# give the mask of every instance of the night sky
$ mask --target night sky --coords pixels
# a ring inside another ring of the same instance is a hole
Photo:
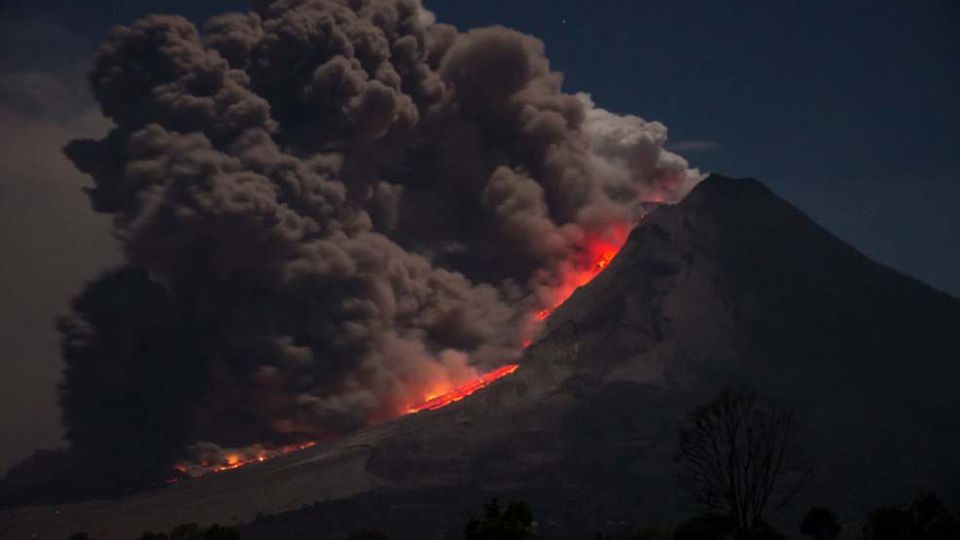
[[[960,152],[955,151],[960,137],[960,4],[949,0],[877,1],[739,2],[735,4],[685,0],[625,2],[427,0],[440,21],[464,28],[495,24],[516,28],[543,39],[554,68],[566,74],[565,90],[589,92],[602,108],[661,121],[670,128],[670,147],[704,171],[758,178],[834,233],[868,255],[955,296],[960,296]],[[245,1],[204,1],[72,2],[6,0],[0,4],[0,161],[0,338],[0,430],[9,436],[0,449],[0,470],[40,446],[55,446],[59,440],[56,386],[60,368],[53,320],[87,279],[119,259],[105,219],[90,212],[80,188],[86,182],[60,154],[58,149],[72,137],[100,135],[108,124],[97,115],[83,76],[93,50],[109,27],[151,12],[180,13],[198,21],[211,14],[245,8]]]

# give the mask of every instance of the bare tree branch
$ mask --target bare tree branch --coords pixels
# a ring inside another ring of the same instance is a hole
[[[740,529],[753,527],[784,506],[805,486],[811,471],[800,448],[800,424],[792,413],[762,399],[752,392],[725,392],[713,401],[691,413],[689,426],[681,431],[675,459],[678,465],[678,479],[693,502],[709,510],[724,513],[735,519]]]

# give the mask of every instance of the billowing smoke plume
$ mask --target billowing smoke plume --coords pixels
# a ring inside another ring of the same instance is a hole
[[[209,441],[226,446],[316,440],[394,416],[442,382],[454,384],[519,356],[529,314],[548,305],[590,240],[624,232],[642,211],[642,203],[678,201],[700,177],[681,158],[664,150],[665,127],[598,109],[587,95],[565,94],[537,39],[499,26],[462,32],[439,23],[415,0],[259,0],[250,12],[215,16],[200,29],[181,17],[153,16],[114,30],[98,51],[91,79],[96,98],[116,127],[102,140],[73,141],[65,152],[94,181],[89,193],[94,210],[112,215],[129,264],[89,285],[62,322],[67,367],[61,398],[70,438],[80,449],[121,451],[124,444],[173,459],[190,443]]]

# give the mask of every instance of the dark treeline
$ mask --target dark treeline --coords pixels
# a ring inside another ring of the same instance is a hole
[[[630,533],[615,535],[598,534],[591,540],[778,540],[799,535],[808,540],[835,540],[841,538],[856,540],[960,540],[960,509],[951,512],[935,494],[922,494],[908,503],[877,508],[868,515],[859,530],[845,531],[835,515],[828,509],[820,507],[811,508],[793,531],[779,531],[767,524],[759,524],[747,530],[737,531],[735,517],[716,514],[706,514],[694,516],[684,521],[672,530],[649,527]],[[527,502],[513,501],[503,504],[495,499],[487,504],[480,515],[472,517],[466,525],[462,536],[463,540],[547,540],[540,535],[534,514]],[[168,533],[144,533],[135,540],[242,540],[238,530],[215,525],[205,529],[193,523],[177,527]],[[387,534],[376,530],[358,530],[347,535],[343,540],[391,540]],[[72,535],[68,540],[98,540],[84,533]]]
[[[207,528],[202,527],[195,523],[179,525],[167,533],[159,533],[145,532],[135,540],[240,540],[240,534],[236,529],[225,527],[215,524]],[[86,533],[78,533],[71,536],[68,540],[97,540]]]
[[[680,431],[675,456],[678,480],[694,510],[692,516],[678,524],[674,530],[646,528],[619,535],[597,534],[593,540],[777,540],[799,535],[814,540],[948,540],[960,540],[960,510],[950,511],[936,494],[921,494],[908,503],[877,508],[858,525],[847,531],[832,510],[824,507],[810,508],[794,530],[780,531],[771,524],[773,516],[803,490],[813,476],[813,469],[803,447],[803,423],[792,412],[752,391],[725,391],[712,401],[694,410]],[[533,511],[525,501],[511,501],[504,505],[495,499],[485,505],[481,513],[469,519],[463,530],[462,540],[542,540]],[[238,531],[216,525],[206,528],[190,524],[180,526],[167,533],[145,533],[136,540],[241,540]],[[345,540],[390,540],[385,533],[375,530],[358,530],[346,536]],[[69,540],[97,540],[80,532]]]

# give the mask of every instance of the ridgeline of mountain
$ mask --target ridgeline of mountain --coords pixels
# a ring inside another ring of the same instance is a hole
[[[960,302],[862,256],[754,180],[733,180],[714,175],[700,184],[680,205],[660,207],[639,225],[610,267],[553,314],[541,339],[528,349],[519,372],[463,401],[437,411],[416,414],[275,460],[111,501],[95,501],[58,508],[36,507],[0,512],[0,538],[60,538],[84,529],[100,540],[130,539],[146,529],[161,530],[183,522],[242,524],[244,539],[338,538],[355,528],[381,528],[397,539],[458,537],[468,516],[490,497],[526,499],[533,506],[545,539],[587,538],[597,531],[669,522],[683,515],[672,460],[677,431],[690,410],[729,387],[750,387],[798,412],[805,419],[807,450],[816,460],[817,477],[784,518],[795,524],[797,511],[813,504],[834,508],[843,520],[858,520],[869,508],[910,498],[921,490],[935,490],[952,500],[960,493]]]

